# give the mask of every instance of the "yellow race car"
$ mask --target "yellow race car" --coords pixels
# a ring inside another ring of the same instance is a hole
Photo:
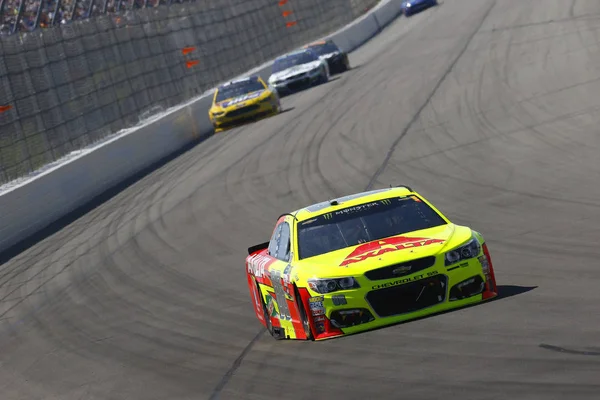
[[[226,129],[252,121],[280,113],[281,111],[281,105],[278,93],[267,85],[259,76],[251,76],[245,78],[229,82],[218,87],[214,94],[212,106],[209,110],[209,117],[216,132],[220,132]]]
[[[276,339],[320,340],[352,334],[481,302],[497,296],[497,288],[491,257],[482,234],[467,227],[454,224],[422,196],[405,186],[360,193],[317,204],[283,215],[278,219],[270,241],[249,248],[246,260],[246,275],[254,310],[259,320]]]

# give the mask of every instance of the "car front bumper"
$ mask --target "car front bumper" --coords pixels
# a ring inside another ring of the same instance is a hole
[[[273,97],[272,97],[260,102],[253,103],[241,108],[229,110],[222,115],[217,116],[211,119],[214,127],[216,131],[219,131],[257,120],[277,113],[278,107],[277,100]]]
[[[406,321],[478,303],[497,296],[496,284],[490,259],[485,250],[480,256],[446,268],[439,260],[431,267],[414,274],[394,279],[371,280],[363,276],[354,278],[361,284],[359,289],[346,290],[327,294],[319,294],[303,287],[300,292],[312,329],[315,340],[321,340],[365,331]]]
[[[305,73],[273,84],[278,93],[283,95],[288,94],[294,93],[311,87],[318,83],[321,76],[321,73]]]

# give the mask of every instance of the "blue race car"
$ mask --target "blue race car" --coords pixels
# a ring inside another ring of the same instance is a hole
[[[401,5],[401,11],[404,15],[408,17],[414,14],[429,8],[438,5],[437,0],[404,0]]]

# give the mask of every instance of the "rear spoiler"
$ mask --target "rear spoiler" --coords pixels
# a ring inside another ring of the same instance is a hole
[[[268,247],[270,242],[268,241],[266,242],[252,246],[248,248],[248,254],[250,255],[258,251],[269,248]]]

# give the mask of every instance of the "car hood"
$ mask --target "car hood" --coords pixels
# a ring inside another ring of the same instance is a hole
[[[298,261],[296,264],[305,279],[313,277],[328,278],[359,275],[373,269],[434,255],[442,254],[467,242],[473,236],[470,228],[453,224],[448,224],[441,226],[412,232],[346,248],[325,254]]]
[[[225,108],[247,101],[256,99],[262,96],[267,90],[261,90],[253,92],[243,95],[232,98],[227,99],[216,104],[217,107]]]
[[[271,75],[268,81],[281,80],[286,79],[292,76],[303,73],[313,70],[321,65],[321,60],[317,60],[312,62],[304,64],[294,66],[284,70],[278,72]]]

